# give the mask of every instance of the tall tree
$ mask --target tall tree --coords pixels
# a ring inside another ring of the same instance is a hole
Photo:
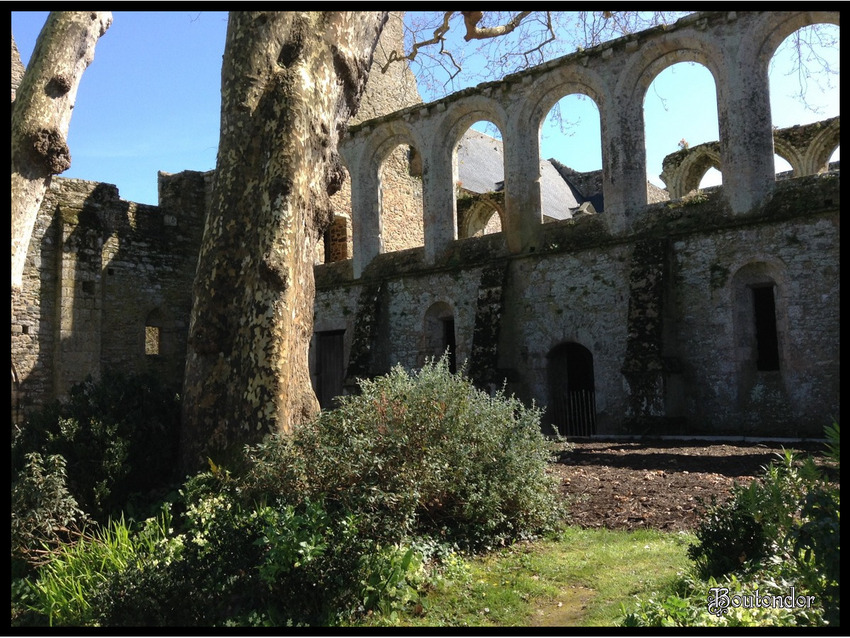
[[[221,132],[213,191],[197,267],[184,388],[181,457],[184,470],[196,469],[209,457],[223,458],[246,443],[255,442],[271,431],[289,431],[293,424],[311,417],[319,410],[309,377],[308,351],[312,328],[314,290],[313,259],[316,242],[332,220],[328,197],[339,189],[344,175],[336,146],[363,93],[375,45],[387,16],[385,12],[235,12],[230,14],[222,70]]]
[[[20,289],[27,250],[37,215],[51,177],[68,169],[71,161],[66,139],[78,88],[83,73],[93,60],[96,43],[112,23],[111,12],[51,12],[39,36],[29,65],[16,92],[11,119],[11,156],[12,290]],[[12,41],[13,60],[18,51]]]

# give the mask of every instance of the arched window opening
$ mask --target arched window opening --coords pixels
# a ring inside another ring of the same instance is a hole
[[[840,158],[840,145],[835,148],[834,152],[831,154],[828,165],[830,170],[836,170],[839,168]]]
[[[752,262],[740,268],[733,277],[735,350],[739,362],[741,390],[741,396],[746,396],[761,374],[781,371],[783,358],[783,335],[786,329],[784,304],[782,300],[781,271],[777,265],[764,262]]]
[[[774,154],[774,161],[776,180],[784,179],[788,179],[794,176],[793,173],[793,167],[789,162],[778,154]]]
[[[566,343],[555,347],[548,353],[549,416],[558,433],[565,436],[590,436],[596,433],[595,387],[592,352],[578,343]]]
[[[455,187],[458,238],[477,236],[501,231],[505,189],[504,164],[504,151],[501,133],[495,124],[486,120],[475,122],[463,135],[455,148],[455,158],[457,170],[457,180]],[[491,222],[493,213],[497,213],[498,222]]]
[[[391,252],[423,246],[424,242],[422,177],[419,154],[413,147],[400,143],[383,161],[379,172],[380,186],[382,252]]]
[[[717,168],[711,167],[706,172],[701,179],[699,185],[699,189],[703,189],[712,187],[722,185],[722,173]]]
[[[835,24],[816,24],[799,29],[787,37],[779,46],[771,59],[769,69],[771,115],[774,128],[783,128],[820,121],[840,115],[839,85],[840,69],[840,28]]]
[[[454,315],[451,307],[446,302],[436,302],[429,307],[425,314],[423,334],[424,342],[420,358],[420,363],[424,364],[426,358],[438,359],[445,355],[448,357],[449,370],[453,373],[457,371],[456,340],[456,335]]]
[[[670,181],[675,181],[675,176],[668,176],[666,185],[660,176],[664,170],[664,160],[668,155],[693,149],[699,145],[719,141],[719,134],[716,89],[714,77],[704,65],[693,62],[680,62],[667,67],[654,78],[647,90],[644,100],[644,116],[648,189],[648,201],[652,202],[655,189],[667,189],[674,198],[686,195],[687,191],[676,195]],[[722,172],[716,166],[710,174],[701,171],[697,176],[689,175],[689,182],[694,176],[693,186],[716,186],[722,183]],[[709,172],[709,164],[703,168]]]
[[[603,213],[601,120],[597,103],[588,96],[580,93],[574,93],[561,98],[549,111],[540,128],[540,177],[541,205],[544,223],[566,219],[582,213]]]

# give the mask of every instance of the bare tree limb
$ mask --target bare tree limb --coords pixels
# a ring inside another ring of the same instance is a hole
[[[531,11],[524,11],[519,13],[506,24],[492,27],[478,27],[483,17],[483,12],[478,11],[476,12],[461,12],[464,18],[464,22],[466,27],[466,32],[464,39],[468,41],[475,39],[484,39],[498,37],[509,34],[515,30],[524,19],[532,13]]]

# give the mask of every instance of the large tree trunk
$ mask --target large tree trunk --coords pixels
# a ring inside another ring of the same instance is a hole
[[[77,92],[83,72],[93,60],[96,43],[112,23],[111,12],[51,12],[39,36],[29,65],[17,90],[11,118],[11,156],[12,290],[20,289],[27,250],[37,215],[51,176],[65,171],[70,165],[70,154],[66,144],[66,138]]]
[[[309,377],[308,351],[312,330],[314,294],[313,263],[316,242],[331,221],[328,197],[340,187],[342,174],[336,146],[350,116],[355,112],[364,89],[373,51],[387,14],[378,12],[235,12],[230,15],[222,72],[221,135],[211,205],[206,222],[195,282],[184,390],[181,455],[184,471],[200,469],[208,456],[217,462],[225,461],[246,443],[257,442],[270,431],[289,431],[295,423],[313,417],[319,408]]]

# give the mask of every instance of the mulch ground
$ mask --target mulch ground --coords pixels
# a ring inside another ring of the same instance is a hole
[[[650,528],[668,531],[695,530],[712,496],[719,501],[727,500],[734,482],[747,484],[762,473],[764,467],[777,458],[783,448],[792,449],[803,455],[811,454],[818,463],[825,463],[824,444],[816,442],[711,443],[695,440],[621,441],[602,441],[595,439],[572,442],[551,468],[561,477],[563,493],[568,502],[570,524],[591,528],[629,529]]]

